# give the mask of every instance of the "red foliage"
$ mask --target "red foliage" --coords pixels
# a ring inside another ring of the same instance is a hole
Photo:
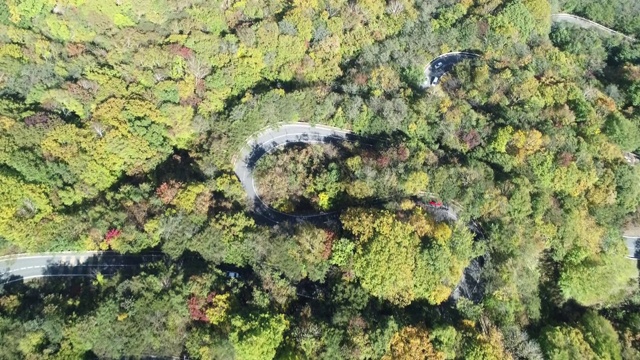
[[[83,44],[79,43],[68,43],[66,47],[67,52],[70,57],[74,57],[80,55],[84,52],[86,48]]]
[[[468,132],[468,133],[464,135],[462,139],[466,144],[468,149],[470,150],[481,144],[482,140],[479,133],[475,130],[473,129]]]
[[[406,161],[409,157],[410,153],[408,148],[406,146],[402,145],[400,145],[397,149],[396,153],[397,151],[398,160],[402,162]]]
[[[40,112],[33,115],[24,118],[25,125],[30,126],[43,125],[47,125],[51,120],[51,119],[46,113]]]
[[[206,315],[202,308],[202,301],[195,296],[192,296],[188,301],[188,307],[190,315],[193,320],[200,321],[208,322],[209,320]]]
[[[214,292],[210,292],[205,300],[194,295],[188,301],[188,307],[190,315],[192,319],[197,321],[210,322],[206,314],[205,309],[207,305],[212,303],[214,298],[217,294]]]
[[[354,77],[354,81],[356,85],[362,86],[366,85],[368,81],[368,77],[367,74],[359,72]]]
[[[326,235],[324,244],[325,248],[323,252],[322,258],[326,260],[331,256],[333,243],[336,237],[336,233],[332,231],[328,230],[325,230]]]
[[[560,166],[565,167],[569,166],[574,160],[574,155],[568,152],[562,152],[564,153],[560,154],[558,161],[559,161]]]
[[[192,58],[194,55],[193,51],[189,48],[182,46],[178,44],[172,44],[168,46],[168,49],[172,54],[180,56],[186,59]]]
[[[182,184],[173,180],[163,183],[156,189],[156,194],[164,204],[168,204],[174,199],[178,192]]]
[[[118,237],[121,233],[121,231],[117,229],[111,229],[106,233],[105,237],[105,241],[109,244],[111,240]]]
[[[195,95],[192,95],[188,97],[183,99],[180,99],[180,105],[185,106],[190,106],[195,107],[201,103],[202,99]],[[201,80],[198,81],[198,86],[200,87],[201,82],[203,84],[205,83]],[[204,91],[204,85],[202,88],[203,88]]]
[[[379,167],[384,168],[385,168],[390,165],[391,160],[389,156],[385,154],[384,154],[377,159],[377,163]]]

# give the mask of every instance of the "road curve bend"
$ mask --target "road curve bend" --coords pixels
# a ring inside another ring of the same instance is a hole
[[[640,236],[624,236],[623,239],[624,237],[625,244],[628,250],[629,255],[627,256],[631,259],[638,260],[640,259]]]
[[[334,214],[326,213],[303,216],[283,213],[271,208],[262,202],[256,190],[254,178],[252,174],[254,166],[259,158],[289,143],[319,143],[337,141],[354,140],[359,137],[347,130],[321,125],[313,125],[306,123],[292,123],[265,130],[249,139],[234,162],[234,171],[254,206],[254,211],[271,221],[276,223],[289,220],[320,219]],[[119,268],[138,265],[147,260],[145,257],[163,256],[161,254],[139,255],[125,255],[109,252],[90,252],[81,252],[32,253],[4,256],[0,256],[0,286],[8,283],[46,277],[93,277],[98,272],[105,274]],[[431,61],[424,70],[425,80],[421,87],[426,88],[436,84],[441,76],[452,69],[459,61],[481,57],[480,55],[468,52],[451,52],[440,55]],[[629,36],[584,18],[569,14],[560,13],[552,15],[552,22],[568,22],[584,28],[594,28],[615,35],[619,35],[630,41],[637,41],[634,37]],[[640,236],[627,236],[624,239],[629,252],[629,258],[638,260],[640,256]],[[457,220],[456,211],[446,206],[442,208],[432,210],[444,220]]]
[[[455,65],[464,60],[478,58],[481,56],[472,52],[462,52],[451,52],[439,55],[428,64],[424,72],[425,81],[421,85],[422,88],[426,88],[436,85],[441,77],[446,73],[452,70]]]
[[[290,123],[267,129],[248,139],[246,143],[234,161],[234,170],[247,195],[255,213],[274,223],[302,220],[324,221],[329,217],[337,214],[336,212],[301,215],[289,214],[278,211],[270,207],[261,200],[255,185],[255,179],[253,175],[253,169],[260,158],[288,144],[297,143],[328,143],[338,141],[351,141],[367,139],[356,135],[348,130],[322,125],[314,125],[307,123]],[[446,205],[437,208],[427,204],[426,206],[434,215],[440,221],[444,220],[453,222],[457,221],[457,212],[452,208]]]
[[[439,55],[435,58],[425,67],[424,76],[425,80],[421,85],[422,89],[437,85],[438,81],[443,75],[451,70],[458,63],[466,59],[471,59],[480,57],[480,55],[474,53],[461,51],[462,52],[451,52]],[[615,35],[620,36],[630,41],[634,42],[638,39],[622,33],[590,20],[574,15],[565,13],[551,14],[551,20],[555,23],[564,22],[573,24],[586,29],[593,28],[607,33],[611,35]]]
[[[248,197],[253,207],[253,211],[270,221],[275,223],[293,220],[320,220],[334,213],[322,213],[310,215],[301,215],[287,214],[274,209],[265,204],[260,198],[255,185],[255,180],[253,176],[253,169],[260,158],[288,144],[299,143],[327,143],[337,141],[352,141],[359,138],[350,131],[322,125],[314,125],[307,123],[290,123],[267,129],[248,139],[234,162],[234,170]]]

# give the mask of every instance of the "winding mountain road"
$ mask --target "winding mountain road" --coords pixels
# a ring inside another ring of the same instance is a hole
[[[448,72],[452,70],[455,65],[464,60],[477,58],[481,56],[475,53],[467,52],[453,52],[442,54],[431,61],[425,68],[424,74],[425,80],[421,85],[422,89],[437,85],[441,77]],[[632,42],[637,41],[634,37],[626,35],[617,31],[587,19],[574,15],[565,13],[551,14],[551,22],[558,23],[564,22],[573,24],[582,28],[599,30],[612,35],[620,36]]]
[[[248,140],[246,145],[242,148],[234,163],[234,170],[253,206],[254,212],[271,221],[276,223],[284,221],[312,219],[319,220],[333,213],[322,213],[310,215],[296,215],[283,213],[276,210],[263,203],[255,186],[255,180],[253,176],[253,170],[258,160],[263,156],[270,153],[283,146],[294,143],[328,143],[336,141],[350,141],[358,138],[349,131],[322,125],[313,125],[306,123],[292,123],[273,128],[269,128]]]
[[[254,166],[260,157],[290,143],[326,143],[336,141],[351,141],[359,138],[348,130],[319,125],[313,125],[305,123],[294,123],[267,129],[248,140],[234,162],[234,170],[253,205],[253,211],[274,223],[295,220],[323,219],[335,213],[323,213],[303,216],[283,213],[271,208],[262,202],[255,187],[255,180],[252,174]],[[0,257],[0,286],[8,283],[44,277],[69,277],[86,276],[93,277],[98,272],[106,274],[124,267],[137,266],[146,261],[148,256],[162,256],[161,254],[141,255],[125,255],[109,252],[58,252],[56,253],[36,253],[5,256]],[[424,71],[425,81],[421,87],[427,88],[436,84],[441,77],[461,61],[480,57],[480,55],[469,52],[452,52],[438,56],[428,64]],[[552,14],[552,21],[572,23],[583,28],[594,28],[633,41],[637,39],[594,22],[571,14]],[[437,208],[425,205],[439,220],[457,221],[457,214],[455,210],[446,206]],[[640,246],[640,236],[625,235],[624,239],[629,252],[629,258],[638,259],[636,255]]]
[[[254,166],[260,158],[288,144],[299,143],[329,143],[334,142],[362,140],[367,139],[358,136],[347,130],[321,125],[314,125],[307,123],[290,123],[266,129],[248,140],[246,145],[242,149],[234,162],[234,170],[244,189],[253,207],[254,212],[275,223],[286,221],[309,220],[321,221],[337,214],[336,212],[305,215],[286,214],[270,207],[261,200],[255,185],[255,180],[253,173]],[[433,214],[437,221],[457,221],[458,216],[453,208],[445,205],[438,207],[427,205],[423,206]]]
[[[451,52],[440,55],[430,62],[425,69],[424,73],[425,81],[421,85],[422,88],[426,88],[437,85],[440,78],[446,73],[452,70],[455,65],[464,60],[481,57],[477,54],[468,52]]]

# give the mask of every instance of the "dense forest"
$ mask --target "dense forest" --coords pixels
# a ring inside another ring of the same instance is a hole
[[[41,252],[99,250],[130,254],[162,253],[158,259],[93,277],[52,277],[0,285],[0,359],[111,359],[152,357],[202,359],[640,359],[640,298],[637,263],[630,259],[622,237],[623,228],[640,222],[640,166],[632,166],[624,158],[640,148],[640,42],[566,23],[551,23],[551,13],[572,12],[640,40],[640,3],[629,0],[444,0],[426,1],[404,0],[8,0],[0,2],[0,255]],[[234,171],[233,164],[248,138],[267,127],[294,122],[322,124],[352,131],[361,141],[315,145],[295,144],[263,156],[254,168],[259,195],[272,208],[290,214],[332,213],[323,221],[269,222],[256,213]],[[422,88],[425,67],[439,54],[465,50],[479,55],[456,64],[434,87]],[[441,206],[456,216],[438,216]],[[469,276],[478,280],[474,286],[463,286]]]

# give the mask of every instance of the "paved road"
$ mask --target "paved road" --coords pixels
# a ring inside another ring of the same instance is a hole
[[[274,128],[270,128],[249,139],[240,152],[234,164],[234,170],[253,206],[254,212],[275,223],[284,221],[300,219],[320,220],[334,213],[324,213],[302,216],[282,213],[268,206],[262,202],[257,192],[253,175],[253,170],[258,160],[263,156],[270,153],[279,148],[291,143],[327,143],[337,141],[351,141],[358,138],[349,131],[321,125],[313,125],[306,123],[291,123]]]
[[[37,253],[12,255],[0,257],[0,285],[42,277],[58,277],[85,276],[92,277],[98,272],[107,275],[125,267],[137,266],[145,261],[162,256],[161,254],[135,255],[125,255],[109,252],[60,252],[58,253]]]
[[[637,41],[634,37],[629,36],[614,30],[592,21],[575,15],[563,13],[557,14],[552,14],[552,22],[565,22],[573,24],[583,28],[592,28],[608,33],[608,34],[621,36],[626,39],[632,41]]]
[[[437,85],[441,77],[452,69],[458,63],[464,60],[469,59],[478,58],[480,55],[468,52],[451,52],[440,55],[431,61],[424,70],[425,81],[421,85],[422,89]],[[573,24],[583,28],[593,28],[607,33],[613,35],[621,36],[626,39],[632,41],[637,41],[634,37],[629,36],[587,19],[575,15],[563,13],[551,15],[553,22],[565,22]]]
[[[425,77],[425,81],[421,86],[422,88],[426,88],[437,85],[440,78],[446,73],[453,69],[454,66],[463,60],[476,58],[480,57],[480,55],[468,52],[452,52],[440,55],[430,62],[425,69],[424,75]]]
[[[629,152],[625,152],[624,155],[625,161],[629,164],[633,166],[638,165],[636,164],[640,163],[640,159],[636,154]]]
[[[299,215],[282,213],[270,207],[262,202],[256,189],[253,174],[253,170],[258,160],[263,156],[287,144],[296,143],[324,143],[338,141],[351,141],[364,138],[356,136],[350,131],[322,125],[314,125],[306,123],[292,123],[264,130],[256,136],[249,139],[241,151],[234,164],[234,170],[253,206],[253,211],[265,218],[275,223],[294,220],[313,220],[322,221],[337,213],[322,213],[311,215]],[[457,221],[458,216],[454,209],[447,206],[436,207],[428,205],[424,207],[433,214],[438,221]]]
[[[636,237],[624,236],[625,244],[627,247],[629,254],[629,258],[635,259],[639,259],[640,251],[640,237]]]
[[[269,207],[261,201],[255,187],[255,182],[252,172],[256,163],[262,156],[271,152],[278,148],[290,143],[326,143],[336,141],[352,141],[360,138],[348,131],[321,125],[313,125],[306,123],[293,123],[267,129],[256,136],[248,140],[234,164],[234,169],[248,196],[254,203],[254,211],[271,221],[275,223],[288,220],[313,219],[322,219],[335,214],[329,213],[302,216],[282,213]],[[98,272],[108,275],[124,267],[137,266],[143,262],[163,255],[159,253],[140,255],[125,255],[109,252],[59,252],[57,253],[43,253],[21,254],[0,257],[0,285],[44,277],[75,277],[82,276],[93,277]],[[425,208],[441,220],[456,221],[458,216],[455,210],[447,206],[436,207],[425,204]]]
[[[233,167],[248,196],[253,202],[255,211],[274,222],[296,219],[323,218],[332,214],[323,214],[300,216],[282,213],[265,205],[258,196],[252,171],[259,158],[289,143],[317,143],[337,141],[353,140],[358,137],[345,130],[319,125],[315,126],[304,123],[285,124],[275,129],[268,129],[248,141],[246,145],[241,151]],[[145,260],[145,256],[129,256],[106,252],[61,252],[57,253],[34,253],[0,257],[0,285],[12,282],[52,276],[68,277],[73,276],[94,276],[95,272],[107,273],[116,269],[128,266],[136,266]],[[439,78],[452,69],[454,65],[465,59],[476,58],[480,55],[466,52],[453,52],[440,55],[429,63],[425,70],[425,82],[421,85],[425,88],[431,86],[435,77]],[[555,22],[569,22],[585,28],[595,28],[635,41],[635,38],[623,34],[586,19],[568,14],[554,14],[551,19]],[[425,207],[442,220],[457,221],[457,214],[455,210],[446,206],[437,208],[427,205]],[[640,237],[625,236],[624,238],[631,258],[636,258],[636,249],[640,249]]]

